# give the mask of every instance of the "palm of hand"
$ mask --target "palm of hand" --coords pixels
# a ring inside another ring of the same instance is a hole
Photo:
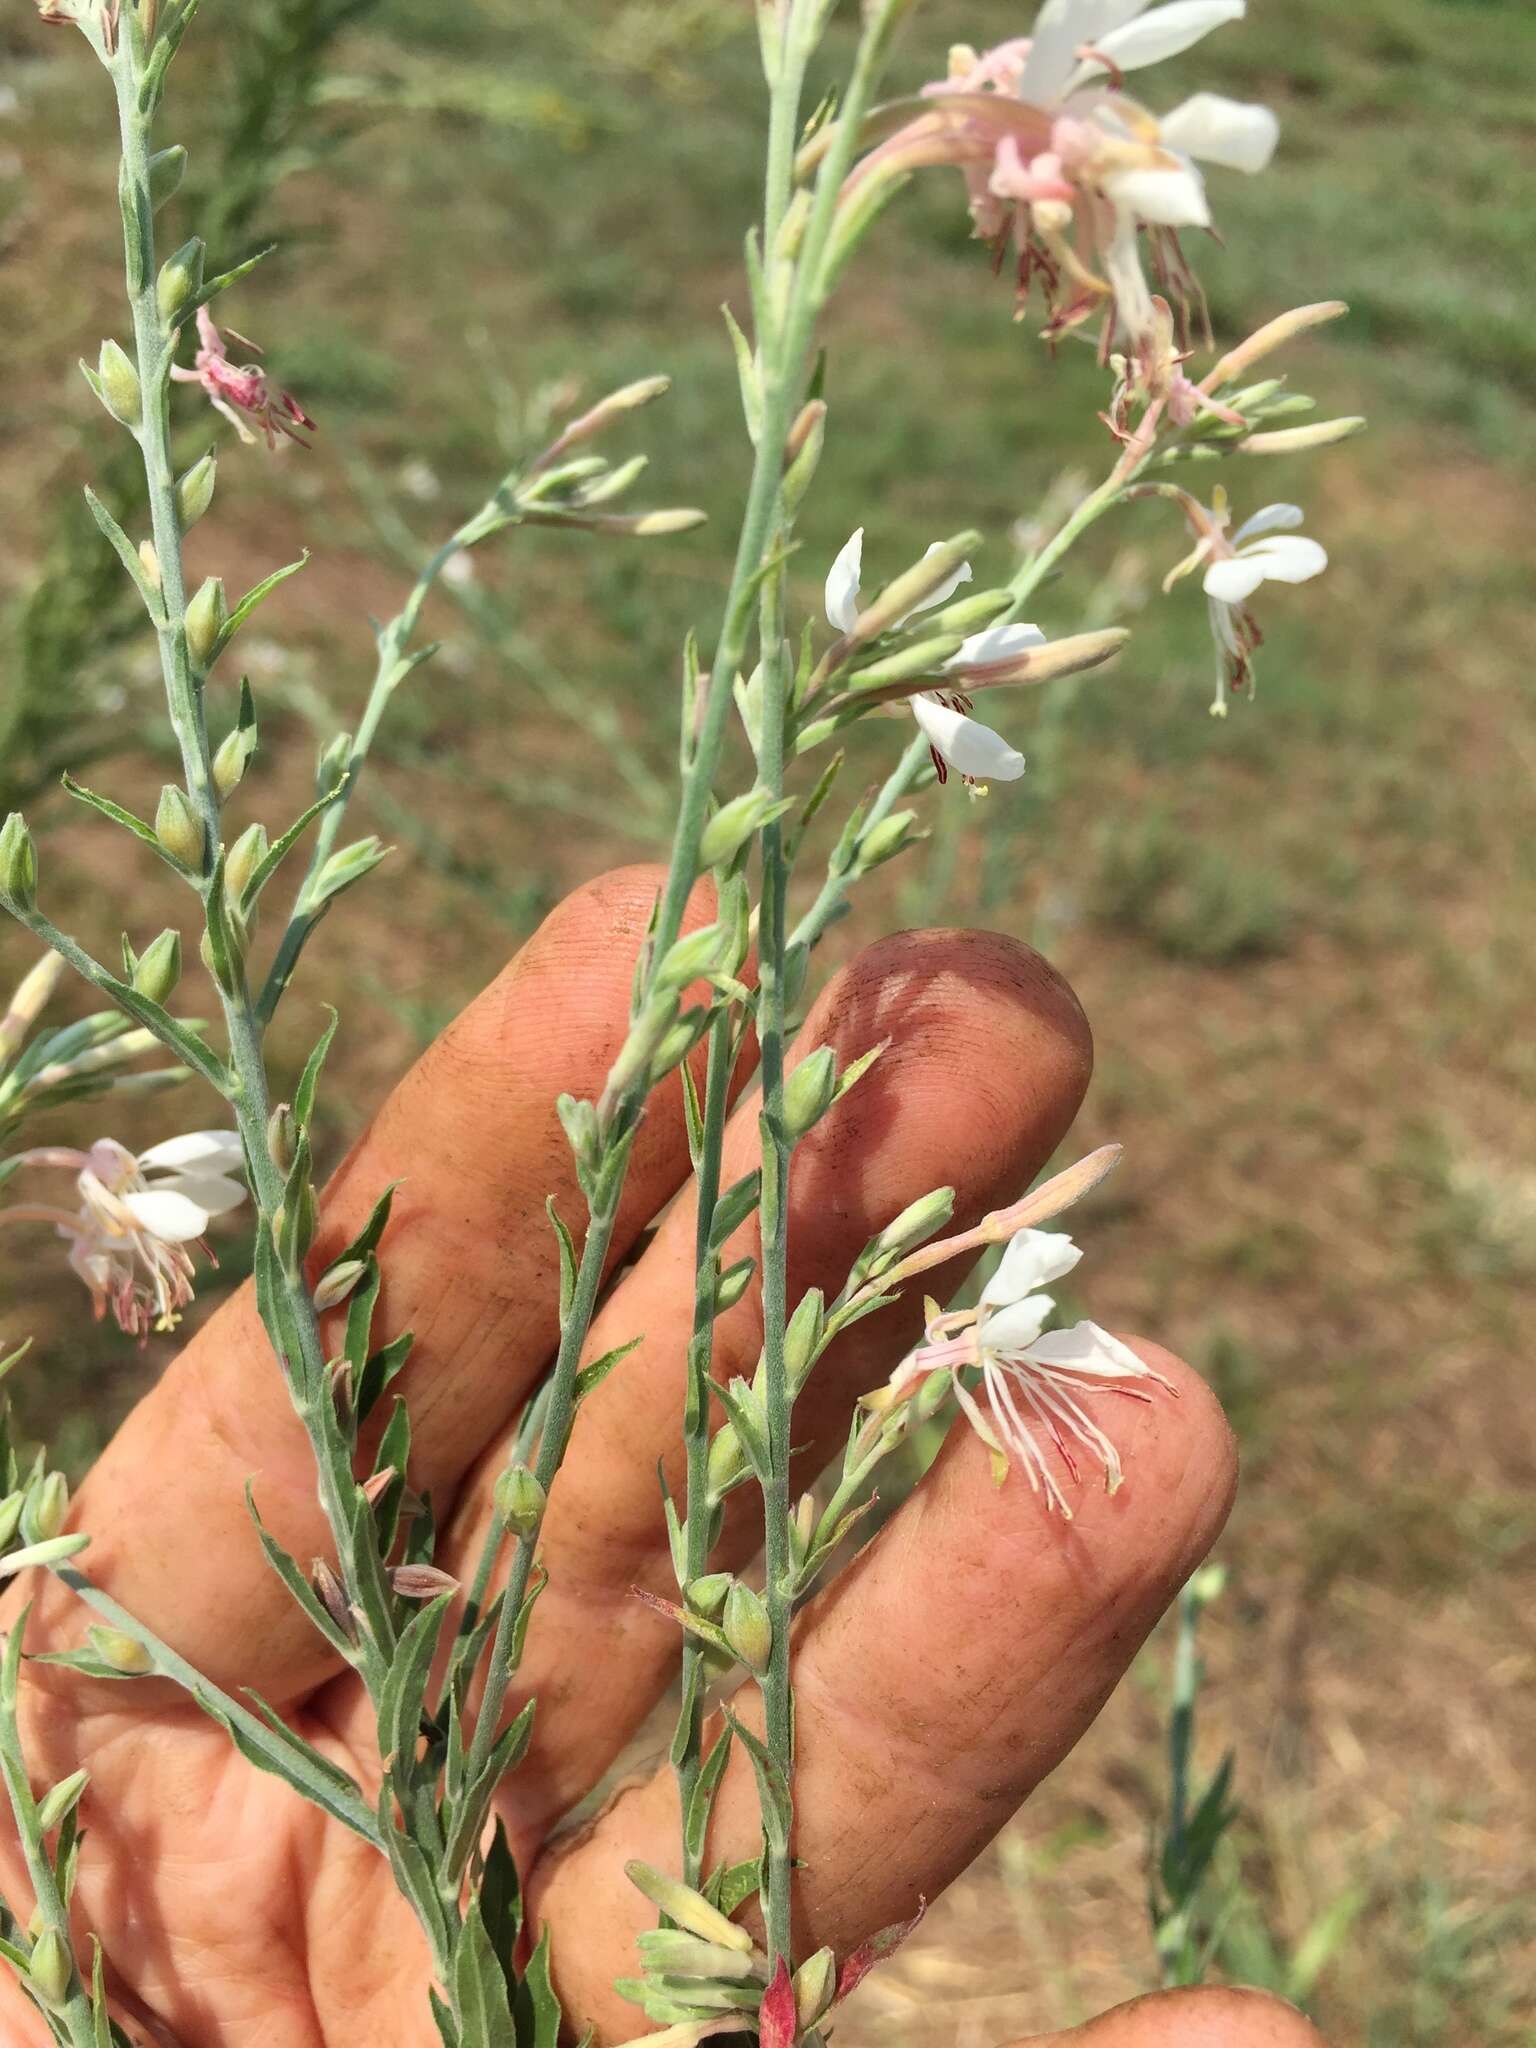
[[[1188,1369],[1158,1353],[1182,1400],[1123,1407],[1128,1484],[1115,1500],[1085,1493],[1076,1522],[1047,1521],[1019,1476],[994,1490],[981,1447],[962,1434],[871,1548],[805,1611],[798,1660],[802,1944],[846,1950],[955,1878],[1081,1734],[1228,1511],[1234,1463],[1220,1412]],[[89,1767],[78,1916],[102,1941],[124,2025],[182,2048],[429,2048],[426,1949],[385,1865],[369,1847],[245,1764],[201,1713],[155,1683],[110,1686],[30,1667],[22,1723],[35,1784]],[[381,1327],[418,1335],[401,1385],[414,1416],[412,1483],[438,1503],[444,1568],[468,1574],[516,1415],[552,1350],[556,1263],[542,1202],[580,1213],[552,1104],[557,1092],[596,1093],[623,1033],[629,970],[655,877],[626,870],[572,897],[400,1086],[329,1190],[316,1270],[348,1238],[386,1180],[403,1179],[388,1246]],[[629,1589],[672,1590],[655,1478],[658,1457],[676,1478],[683,1353],[691,1310],[694,1228],[686,1189],[647,1239],[644,1229],[687,1179],[677,1095],[654,1103],[636,1150],[616,1243],[633,1258],[598,1316],[593,1353],[643,1331],[641,1347],[585,1405],[542,1535],[549,1572],[520,1677],[541,1702],[532,1747],[501,1805],[536,1911],[549,1923],[567,2015],[618,2042],[642,2024],[610,1988],[652,1912],[622,1876],[626,1856],[674,1868],[675,1788],[665,1768],[623,1789],[586,1833],[545,1845],[549,1829],[603,1777],[665,1688],[677,1643]],[[836,978],[806,1026],[802,1048],[831,1041],[844,1059],[887,1037],[889,1053],[797,1155],[791,1218],[792,1290],[837,1284],[864,1240],[920,1192],[952,1181],[963,1220],[1010,1198],[1040,1169],[1071,1123],[1089,1073],[1088,1033],[1070,993],[1023,947],[980,934],[926,933],[884,941]],[[76,1503],[92,1576],[226,1690],[254,1687],[368,1788],[377,1775],[370,1708],[263,1563],[242,1503],[247,1476],[272,1531],[301,1560],[326,1548],[308,1458],[247,1293],[218,1313],[124,1426]],[[1218,1992],[1142,2001],[1085,2030],[1099,2048],[1302,2048],[1317,2037],[1285,2007]],[[796,1411],[805,1477],[840,1446],[851,1400],[883,1379],[915,1337],[921,1304],[908,1300],[844,1334]],[[715,1810],[711,1861],[756,1851],[756,1793],[732,1771]],[[36,1592],[28,1651],[78,1643],[86,1616],[55,1584]],[[717,1370],[751,1370],[761,1327],[751,1293],[717,1324]],[[0,1997],[9,2040],[44,2040],[31,2006],[8,1986]],[[757,1142],[750,1105],[733,1124],[726,1175],[744,1170]],[[754,1549],[749,1512],[727,1522],[725,1561],[743,1562]],[[14,1903],[28,1897],[15,1843],[5,1844],[3,1890]]]

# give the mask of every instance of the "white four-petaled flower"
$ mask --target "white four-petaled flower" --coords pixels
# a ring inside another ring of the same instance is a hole
[[[951,1371],[957,1401],[978,1435],[993,1453],[1000,1480],[1014,1458],[1022,1465],[1031,1486],[1051,1508],[1071,1519],[1071,1510],[1044,1446],[1052,1445],[1074,1481],[1080,1477],[1078,1452],[1083,1452],[1103,1469],[1107,1491],[1114,1492],[1123,1481],[1123,1466],[1114,1442],[1082,1404],[1102,1392],[1149,1400],[1148,1382],[1173,1392],[1170,1384],[1121,1341],[1089,1320],[1059,1331],[1045,1328],[1056,1303],[1043,1289],[1075,1268],[1082,1254],[1068,1235],[1023,1228],[1013,1236],[976,1309],[937,1316],[929,1323],[926,1342],[899,1368],[891,1387],[906,1394],[935,1370]],[[974,1390],[964,1385],[964,1372],[979,1369],[980,1380]]]
[[[22,1163],[66,1168],[75,1172],[79,1211],[30,1206],[5,1212],[19,1220],[51,1221],[69,1244],[69,1264],[90,1290],[98,1318],[110,1308],[121,1328],[138,1337],[175,1327],[181,1309],[192,1299],[195,1271],[187,1246],[205,1235],[211,1219],[239,1205],[247,1191],[235,1176],[243,1171],[243,1149],[236,1131],[198,1131],[166,1140],[137,1155],[111,1138],[100,1139],[87,1150],[62,1147],[39,1148],[21,1155]]]
[[[1217,656],[1217,688],[1211,711],[1224,716],[1229,694],[1241,694],[1252,682],[1252,656],[1262,637],[1246,602],[1266,580],[1300,584],[1325,570],[1329,558],[1321,544],[1293,531],[1304,519],[1300,507],[1277,502],[1258,511],[1227,540],[1214,519],[1211,537],[1202,544],[1207,565],[1202,579]]]
[[[969,700],[959,688],[918,690],[907,701],[932,750],[942,781],[951,768],[969,784],[1018,779],[1025,771],[1025,758],[990,728],[969,716]],[[1005,665],[1034,647],[1044,644],[1045,636],[1033,624],[1020,622],[991,626],[969,637],[944,664],[945,673],[960,679]],[[825,610],[829,623],[842,635],[852,634],[859,618],[864,528],[855,532],[836,557],[825,583]],[[970,563],[963,561],[941,585],[905,614],[890,623],[893,630],[919,613],[943,605],[973,574]],[[930,556],[942,543],[933,543],[927,551]]]

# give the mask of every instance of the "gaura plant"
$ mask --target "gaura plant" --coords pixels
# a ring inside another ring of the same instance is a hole
[[[959,1414],[991,1451],[998,1483],[1033,1487],[1041,1514],[1069,1517],[1080,1485],[1122,1482],[1115,1400],[1168,1401],[1168,1380],[1091,1321],[1057,1330],[1047,1288],[1079,1255],[1046,1225],[1114,1165],[1111,1146],[955,1231],[953,1190],[935,1188],[884,1221],[836,1286],[791,1293],[788,1216],[796,1153],[885,1051],[787,1053],[818,945],[864,879],[921,837],[908,797],[934,779],[962,804],[1026,773],[1024,754],[972,714],[985,691],[1015,729],[1014,691],[1109,661],[1124,632],[1052,633],[1024,619],[1067,550],[1098,520],[1134,499],[1170,504],[1194,540],[1168,579],[1200,573],[1217,657],[1216,713],[1253,692],[1256,593],[1326,565],[1292,506],[1264,506],[1233,530],[1226,489],[1195,495],[1184,469],[1334,441],[1361,424],[1284,425],[1310,406],[1271,371],[1278,349],[1344,309],[1333,301],[1281,316],[1201,369],[1204,317],[1186,238],[1212,220],[1200,162],[1258,174],[1276,144],[1274,116],[1203,92],[1161,116],[1130,94],[1126,78],[1243,13],[1242,0],[1047,0],[1032,33],[985,53],[957,48],[945,78],[882,102],[908,0],[867,0],[851,70],[834,99],[807,116],[805,84],[834,0],[757,0],[768,108],[763,217],[747,240],[747,321],[729,320],[750,460],[732,576],[712,628],[684,648],[677,830],[633,970],[627,1032],[601,1087],[557,1103],[584,1215],[547,1210],[559,1275],[556,1356],[513,1434],[476,1556],[449,1561],[413,1461],[412,1416],[395,1386],[414,1342],[385,1312],[393,1188],[345,1243],[326,1236],[315,1176],[314,1116],[335,1016],[285,1093],[268,1070],[268,1026],[331,907],[387,857],[376,838],[342,839],[348,809],[392,699],[434,651],[416,633],[434,582],[461,553],[531,525],[644,540],[686,532],[699,513],[627,507],[643,461],[607,452],[629,415],[664,396],[660,376],[616,390],[523,457],[430,560],[378,641],[377,671],[354,730],[325,745],[314,803],[279,829],[230,822],[260,747],[258,698],[235,674],[241,629],[297,561],[244,593],[186,579],[184,536],[215,511],[221,471],[317,429],[219,303],[256,268],[160,234],[186,155],[162,130],[169,82],[198,0],[45,0],[44,18],[79,31],[112,91],[122,151],[118,189],[131,332],[101,341],[85,379],[143,461],[149,530],[131,533],[94,493],[89,506],[155,637],[178,757],[151,819],[73,781],[70,793],[189,890],[213,1024],[181,1014],[182,933],[124,939],[120,966],[56,923],[23,818],[0,832],[0,897],[16,922],[107,999],[100,1017],[32,1037],[58,968],[35,967],[0,1027],[3,1137],[46,1102],[182,1077],[205,1092],[197,1129],[135,1154],[105,1134],[89,1147],[20,1146],[2,1164],[11,1227],[53,1230],[97,1309],[140,1337],[173,1329],[198,1280],[194,1248],[223,1214],[250,1220],[258,1313],[310,1456],[331,1550],[311,1563],[290,1553],[248,1494],[253,1539],[319,1639],[322,1663],[351,1673],[368,1736],[343,1752],[277,1703],[225,1691],[94,1581],[60,1475],[3,1450],[0,1571],[95,1613],[69,1646],[27,1653],[27,1608],[11,1608],[0,1690],[0,1754],[28,1892],[3,1916],[0,1950],[46,2033],[74,2048],[138,2039],[105,1945],[81,1921],[79,1846],[91,1796],[82,1770],[37,1793],[26,1758],[28,1677],[177,1688],[255,1771],[274,1773],[390,1872],[430,1959],[429,2019],[448,2048],[553,2048],[563,2022],[549,1935],[525,1924],[519,1851],[497,1802],[550,1713],[519,1681],[547,1572],[540,1535],[580,1409],[642,1340],[591,1345],[646,1106],[678,1075],[696,1198],[679,1485],[661,1492],[675,1596],[641,1595],[676,1628],[675,1851],[668,1870],[632,1861],[628,1876],[658,1915],[619,1991],[669,2044],[746,2030],[771,2048],[823,2041],[839,2002],[906,1931],[900,1924],[845,1953],[796,1951],[795,1609],[865,1538],[881,1469],[914,1435]],[[884,583],[865,582],[862,529],[825,571],[822,620],[795,617],[789,570],[833,421],[816,362],[822,314],[876,218],[914,176],[955,171],[996,266],[1014,265],[1019,312],[1043,303],[1045,336],[1093,346],[1104,369],[1109,471],[1001,587],[974,590],[975,531],[944,538]],[[842,1336],[942,1268],[999,1253],[974,1308],[925,1305],[923,1342],[864,1397],[825,1484],[792,1486],[797,1404]],[[834,799],[847,728],[890,717],[895,758],[881,788],[852,807],[821,872],[797,889],[812,819]],[[167,422],[172,382],[193,382],[248,445],[175,473]],[[745,1860],[711,1860],[711,1815],[734,1758],[755,1781],[761,1840]],[[727,1137],[727,1111],[755,1045],[759,1152],[744,1166]],[[716,1341],[721,1317],[759,1291],[761,1350],[738,1372]],[[733,1495],[753,1500],[761,1574],[721,1548]],[[733,721],[756,763],[749,788],[717,788]],[[152,1048],[174,1068],[127,1073]],[[713,910],[689,919],[703,881]]]

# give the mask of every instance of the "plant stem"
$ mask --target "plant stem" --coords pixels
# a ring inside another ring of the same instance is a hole
[[[6,1683],[0,1703],[0,1768],[37,1906],[45,1926],[74,1954],[69,1914],[38,1824],[38,1809],[22,1747],[11,1683]],[[91,1998],[77,1963],[65,2002],[51,2017],[63,2025],[71,2048],[97,2048]],[[7,1644],[7,1672],[14,1672],[15,1654]],[[24,1624],[24,1615],[12,1624],[18,1631]]]
[[[710,1025],[699,1161],[696,1168],[695,1303],[688,1353],[684,1431],[687,1454],[684,1599],[688,1584],[706,1573],[716,1532],[708,1500],[707,1462],[710,1437],[710,1395],[713,1335],[720,1262],[711,1245],[714,1212],[720,1191],[722,1154],[733,1045],[732,1016],[725,1005]],[[683,1638],[680,1706],[673,1755],[679,1790],[683,1882],[696,1887],[702,1879],[703,1841],[689,1841],[688,1820],[702,1765],[703,1696],[705,1688],[704,1647],[687,1631]]]

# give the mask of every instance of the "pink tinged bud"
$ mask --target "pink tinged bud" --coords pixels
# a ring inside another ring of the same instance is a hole
[[[1255,364],[1302,333],[1340,317],[1349,310],[1345,301],[1327,301],[1295,309],[1267,323],[1218,361],[1202,382],[1202,390],[1215,390],[1243,375]]]
[[[1236,443],[1239,452],[1254,454],[1281,454],[1307,451],[1343,441],[1364,430],[1367,423],[1363,416],[1348,416],[1326,422],[1319,422],[1296,428],[1257,432]]]
[[[397,1567],[391,1572],[391,1583],[396,1593],[402,1597],[415,1600],[430,1600],[443,1593],[456,1590],[459,1582],[450,1574],[434,1566],[425,1564],[410,1564]]]
[[[851,1993],[876,1964],[886,1959],[899,1948],[918,1926],[926,1911],[926,1899],[920,1898],[916,1912],[907,1921],[891,1924],[870,1938],[850,1954],[844,1962],[838,1979],[835,2002],[839,2003]]]

